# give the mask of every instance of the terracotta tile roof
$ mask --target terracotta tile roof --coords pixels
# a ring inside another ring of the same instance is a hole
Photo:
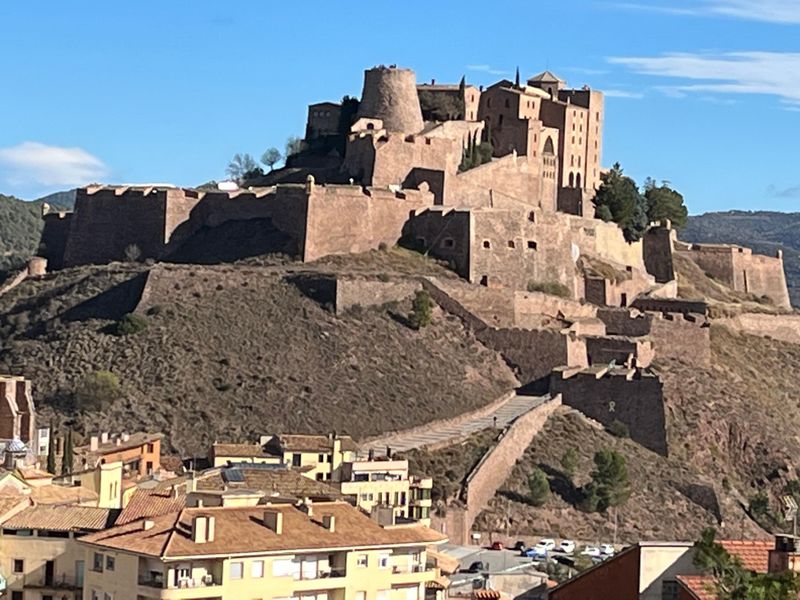
[[[332,450],[333,443],[330,437],[322,435],[310,435],[282,434],[277,436],[282,447],[288,451],[327,452]],[[338,436],[343,451],[357,451],[357,446],[350,436]]]
[[[270,505],[269,509],[281,512],[283,516],[283,532],[279,535],[264,525],[263,520],[266,505],[242,508],[192,508],[154,518],[150,523],[151,527],[145,528],[145,521],[135,522],[84,536],[81,541],[89,544],[163,558],[173,558],[220,554],[236,555],[242,553],[294,552],[302,550],[391,546],[442,543],[447,538],[432,530],[422,526],[383,528],[356,508],[343,502],[313,504],[313,518],[294,505]],[[207,543],[194,543],[191,538],[192,519],[197,516],[213,516],[215,520],[215,538]],[[328,530],[321,523],[323,516],[335,516],[335,531]]]
[[[767,573],[769,565],[769,554],[770,550],[774,549],[775,541],[757,540],[721,540],[720,543],[728,553],[739,558],[746,569],[760,573]]]
[[[487,589],[481,589],[473,591],[472,597],[476,600],[498,600],[501,596],[500,592],[495,590]]]
[[[81,504],[83,505],[96,504],[100,496],[94,491],[78,486],[66,486],[51,484],[52,485],[35,486],[31,486],[30,491],[30,496],[36,504],[51,505]]]
[[[0,497],[0,522],[8,516],[11,516],[23,508],[31,505],[31,501],[29,497],[24,495],[10,495]]]
[[[697,575],[681,575],[676,577],[680,586],[690,594],[690,597],[696,600],[715,600],[715,594],[713,590],[713,578],[709,576]]]
[[[242,458],[262,456],[273,456],[265,452],[260,444],[229,444],[215,443],[212,447],[213,456]]]
[[[112,525],[114,520],[114,510],[92,507],[70,506],[33,506],[23,510],[10,518],[3,523],[3,528],[15,530],[24,529],[37,529],[57,531],[99,531]]]
[[[253,465],[242,465],[234,468],[242,474],[244,482],[234,483],[226,480],[225,475],[228,467],[209,469],[197,474],[195,487],[199,491],[207,491],[229,489],[249,489],[263,491],[268,495],[274,495],[290,499],[301,499],[305,497],[318,498],[338,499],[343,497],[336,489],[329,485],[304,476],[295,470],[276,468],[266,468]],[[117,524],[125,524],[142,518],[162,515],[184,509],[186,502],[187,485],[191,476],[186,475],[159,483],[152,487],[141,487],[134,492],[129,502],[117,520]]]
[[[91,450],[91,445],[83,445],[75,448],[74,453],[76,460],[86,458],[89,463],[93,459],[124,450],[138,447],[151,442],[162,440],[165,436],[161,433],[138,432],[130,434],[127,441],[123,441],[118,437],[111,439],[106,443],[100,444],[96,450]],[[117,442],[118,438],[120,441],[119,445]]]

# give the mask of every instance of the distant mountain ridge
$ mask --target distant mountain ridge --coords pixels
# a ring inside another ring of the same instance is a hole
[[[736,244],[752,248],[754,252],[772,256],[779,250],[783,251],[785,269],[789,291],[793,306],[800,307],[800,213],[786,213],[766,211],[735,211],[709,213],[690,217],[686,227],[679,235],[680,240],[695,243],[725,243]]]

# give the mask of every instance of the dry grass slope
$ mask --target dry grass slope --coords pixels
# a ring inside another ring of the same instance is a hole
[[[110,324],[134,306],[142,287],[136,277],[145,267],[113,266],[66,270],[41,281],[28,282],[0,300],[0,369],[21,372],[36,381],[37,402],[53,405],[88,373],[107,368],[119,376],[125,397],[100,413],[58,416],[74,419],[80,431],[104,427],[160,430],[166,432],[175,449],[183,453],[204,453],[212,440],[247,440],[267,431],[327,432],[333,430],[361,437],[449,417],[485,405],[517,384],[512,373],[498,355],[479,344],[456,319],[437,313],[432,325],[418,332],[407,327],[397,315],[406,315],[410,306],[382,307],[337,317],[300,293],[276,267],[245,267],[251,272],[243,279],[238,267],[175,267],[173,289],[162,297],[148,299],[157,308],[144,332],[119,338],[105,332]],[[380,269],[404,266],[404,257],[383,257]],[[190,278],[200,285],[185,286]]]

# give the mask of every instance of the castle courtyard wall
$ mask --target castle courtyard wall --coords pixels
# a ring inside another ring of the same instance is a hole
[[[593,367],[588,370],[574,373],[570,370],[558,369],[554,371],[551,384],[551,394],[562,394],[563,404],[574,408],[607,427],[618,421],[627,426],[632,440],[653,451],[664,456],[668,454],[665,411],[661,381],[653,374],[636,370],[621,369],[608,371]]]

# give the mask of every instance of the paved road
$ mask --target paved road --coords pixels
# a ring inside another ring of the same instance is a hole
[[[385,446],[389,445],[393,451],[400,452],[449,441],[456,441],[474,433],[493,426],[503,428],[520,416],[548,400],[549,396],[538,397],[517,395],[494,411],[481,417],[465,421],[459,424],[438,428],[434,425],[424,431],[409,432],[408,434],[399,433],[376,440],[369,445],[375,449],[376,454],[385,453]]]

